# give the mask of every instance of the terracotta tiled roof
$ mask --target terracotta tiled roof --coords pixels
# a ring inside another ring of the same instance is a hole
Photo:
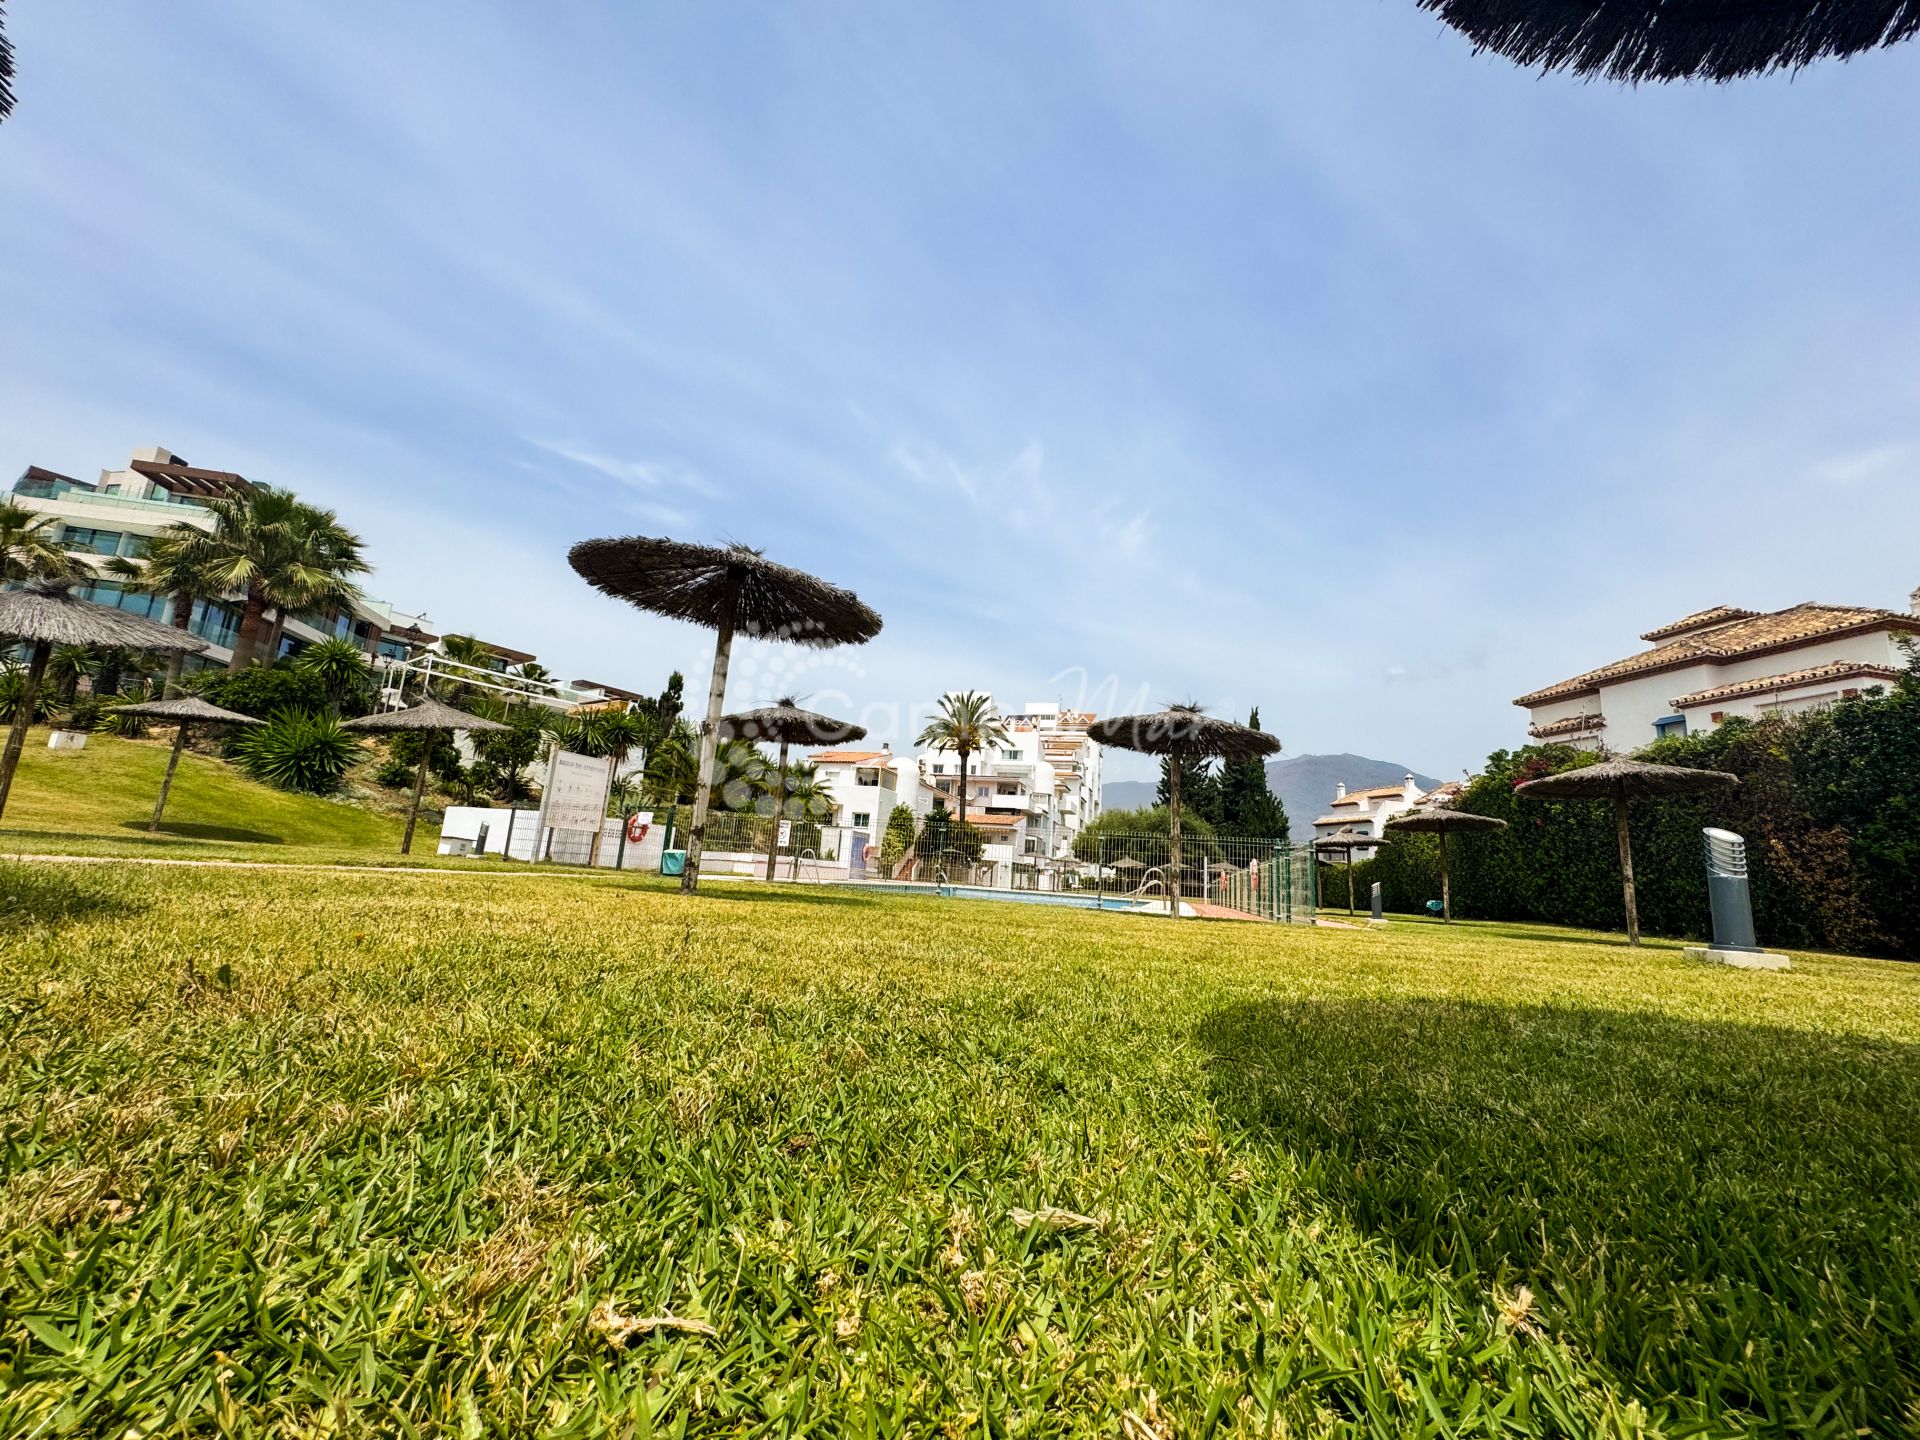
[[[1445,782],[1427,793],[1416,802],[1419,807],[1444,806],[1450,801],[1457,798],[1464,793],[1466,786],[1464,782]]]
[[[1606,724],[1604,716],[1597,714],[1584,714],[1542,724],[1537,724],[1529,726],[1529,734],[1535,738],[1545,739],[1563,735],[1586,733],[1604,728]]]
[[[1315,827],[1332,825],[1337,826],[1342,826],[1354,823],[1358,817],[1351,815],[1330,814],[1317,818],[1312,822]]]
[[[1360,799],[1404,795],[1405,787],[1403,783],[1354,791],[1350,790],[1346,795],[1331,802],[1335,807],[1357,803]]]
[[[1811,602],[1768,614],[1751,616],[1689,632],[1640,653],[1518,698],[1514,704],[1527,707],[1596,692],[1603,683],[1707,662],[1714,663],[1793,648],[1849,634],[1886,629],[1920,634],[1920,616],[1872,608],[1823,605]]]
[[[1640,638],[1649,642],[1657,642],[1676,637],[1682,634],[1736,620],[1755,617],[1758,612],[1723,605],[1696,612],[1671,623],[1642,634]]]
[[[889,752],[840,750],[817,752],[810,757],[814,764],[861,764],[871,761],[893,758]]]
[[[970,810],[968,816],[968,823],[972,825],[1010,828],[1019,826],[1025,817],[1021,815],[996,815]]]
[[[1835,662],[1772,676],[1761,677],[1694,692],[1672,701],[1674,709],[1696,708],[1717,701],[1857,678],[1865,678],[1880,681],[1897,679],[1899,672],[1884,666],[1850,662]]]

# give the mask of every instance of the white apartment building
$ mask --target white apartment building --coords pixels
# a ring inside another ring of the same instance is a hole
[[[59,544],[94,568],[95,578],[75,588],[81,597],[164,623],[172,619],[172,597],[143,592],[104,573],[109,558],[139,561],[154,534],[181,524],[212,530],[207,501],[251,490],[254,483],[235,473],[194,467],[162,446],[136,451],[125,468],[102,470],[92,482],[35,465],[28,467],[16,481],[9,499],[24,509],[59,520]],[[427,630],[427,618],[364,595],[345,608],[287,618],[276,659],[323,639],[349,638],[366,653],[380,679],[383,703],[390,707],[414,701],[434,674],[445,674],[561,709],[608,699],[606,687],[528,681],[511,672],[536,658],[530,653],[490,644],[485,664],[466,672],[447,661],[442,637]],[[207,652],[187,658],[188,668],[225,667],[231,659],[241,620],[240,596],[225,600],[196,602],[188,629],[209,644]]]
[[[1642,634],[1650,648],[1519,697],[1514,703],[1530,712],[1530,737],[1585,748],[1629,752],[1662,737],[1709,731],[1727,718],[1816,709],[1894,680],[1907,661],[1902,642],[1920,639],[1920,590],[1913,592],[1907,612],[1809,602],[1768,613],[1717,605]]]
[[[1355,837],[1381,837],[1388,820],[1430,800],[1431,793],[1422,791],[1412,775],[1408,773],[1401,784],[1350,791],[1344,782],[1339,782],[1328,812],[1312,821],[1315,840]]]
[[[969,821],[985,834],[984,863],[1042,867],[1071,859],[1072,838],[1100,812],[1100,748],[1085,732],[1095,717],[1048,702],[1033,702],[1000,720],[1008,733],[1006,745],[970,756],[966,804]],[[897,755],[885,745],[878,749],[846,749],[815,752],[809,758],[834,804],[833,824],[866,834],[871,845],[878,846],[895,805],[906,804],[919,826],[938,800],[958,815],[960,758],[952,751],[928,750],[916,756]]]
[[[1063,863],[1070,860],[1073,837],[1100,814],[1101,748],[1086,733],[1095,716],[1037,700],[1001,717],[1007,744],[969,757],[967,805],[969,819],[988,831],[989,859],[1020,863]],[[922,776],[957,812],[960,764],[957,752],[929,749],[918,757]]]

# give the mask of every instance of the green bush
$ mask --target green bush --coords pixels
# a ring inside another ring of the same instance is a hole
[[[213,704],[261,719],[292,711],[320,712],[328,709],[329,695],[320,677],[283,661],[267,667],[253,667],[237,671],[203,670],[188,678],[186,688]]]
[[[334,793],[358,751],[357,739],[332,717],[295,710],[277,712],[265,726],[250,727],[235,747],[238,759],[249,774],[281,789],[319,795]]]
[[[27,671],[25,667],[15,662],[7,662],[0,666],[0,723],[12,724],[17,717],[25,691]],[[31,720],[37,722],[45,718],[49,711],[50,698],[47,689],[43,686],[36,697]]]
[[[92,733],[101,727],[104,708],[100,698],[91,694],[77,697],[59,722],[60,728],[83,733]]]

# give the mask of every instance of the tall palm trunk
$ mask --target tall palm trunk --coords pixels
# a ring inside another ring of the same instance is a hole
[[[1176,753],[1170,757],[1168,769],[1169,786],[1170,868],[1171,873],[1168,884],[1170,918],[1178,918],[1183,888],[1183,880],[1180,827],[1181,811],[1180,787],[1181,757]]]
[[[172,626],[184,634],[190,631],[194,597],[186,591],[174,594],[171,621]],[[182,649],[173,652],[169,658],[163,690],[163,698],[170,698],[178,694],[187,652]]]
[[[970,751],[964,749],[959,752],[960,768],[958,803],[958,823],[963,828],[967,822],[967,792],[969,773]]]
[[[696,892],[714,781],[719,729],[724,707],[724,697],[736,622],[736,609],[744,572],[734,569],[729,571],[722,619],[717,629],[714,665],[711,678],[706,716],[701,732],[700,755],[692,825],[689,834],[680,892],[691,895]]]
[[[789,742],[783,739],[779,745],[775,789],[775,808],[769,840],[765,879],[771,883],[776,877],[776,865],[779,847],[779,834],[786,804],[786,770]]]
[[[262,638],[261,634],[267,603],[264,592],[257,586],[250,586],[245,599],[241,622],[229,667],[230,672],[244,669],[255,660]]]

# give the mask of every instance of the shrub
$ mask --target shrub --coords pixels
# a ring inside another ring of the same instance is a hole
[[[100,698],[91,694],[78,697],[71,705],[59,723],[60,728],[89,734],[101,728],[104,707]]]
[[[269,667],[254,667],[232,672],[209,670],[198,672],[187,681],[187,688],[212,704],[265,720],[283,711],[323,712],[328,706],[328,692],[320,677],[283,661]]]
[[[331,717],[295,710],[277,712],[266,725],[249,729],[236,745],[236,755],[249,774],[281,789],[321,795],[335,792],[359,748],[353,735]]]
[[[20,711],[26,680],[26,667],[8,661],[0,670],[0,723],[12,724]],[[31,720],[37,722],[45,718],[49,712],[50,697],[44,685],[37,695]]]

